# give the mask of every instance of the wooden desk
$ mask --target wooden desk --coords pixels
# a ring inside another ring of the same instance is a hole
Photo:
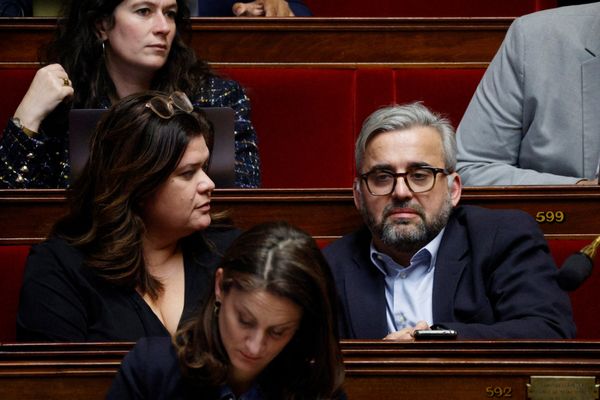
[[[600,347],[598,342],[553,341],[533,342],[503,341],[451,342],[391,343],[382,341],[374,342],[360,342],[350,341],[343,344],[344,357],[347,374],[346,387],[350,399],[391,399],[395,398],[414,399],[457,399],[461,400],[495,398],[527,399],[527,386],[533,376],[554,377],[589,377],[595,383],[600,375]],[[565,382],[559,383],[555,380],[550,383],[555,392],[559,386],[566,386]],[[556,399],[574,399],[579,398],[573,395]],[[535,398],[547,400],[552,397],[544,396]],[[580,398],[592,399],[597,398],[589,396]],[[597,385],[594,392],[598,396]],[[576,390],[579,395],[584,390]]]
[[[244,229],[261,222],[272,220],[285,220],[304,229],[317,239],[332,240],[361,226],[362,220],[355,209],[350,189],[217,189],[213,195],[213,211],[229,210],[236,225]],[[540,225],[548,239],[593,239],[600,234],[600,219],[596,216],[600,202],[600,187],[558,186],[540,187],[512,187],[465,188],[461,204],[472,204],[492,208],[514,208],[524,210],[540,220]],[[53,224],[66,210],[65,190],[0,190],[0,245],[37,243],[46,237]],[[560,222],[556,222],[560,211],[563,217]],[[554,216],[553,222],[549,222],[549,216]]]
[[[559,386],[566,386],[565,382],[558,382],[557,377],[588,377],[592,382],[588,390],[596,393],[581,399],[593,399],[598,397],[597,381],[600,377],[600,342],[590,341],[479,341],[398,343],[379,341],[342,341],[342,348],[346,372],[346,389],[349,399],[459,399],[463,400],[493,398],[527,399],[527,385],[536,376],[551,377],[549,388],[556,391]],[[99,343],[95,344],[0,344],[0,398],[7,400],[48,399],[102,399],[112,380],[122,358],[131,346],[131,343]],[[498,390],[501,396],[489,396]],[[583,388],[577,388],[576,394],[583,392]],[[566,398],[575,399],[575,395]]]
[[[192,30],[189,42],[200,58],[208,61],[215,67],[243,65],[288,66],[298,65],[302,66],[313,65],[319,67],[337,66],[351,68],[363,66],[384,66],[401,67],[406,66],[443,67],[485,67],[496,53],[513,18],[272,18],[192,18]],[[38,60],[38,49],[50,41],[56,26],[56,18],[0,18],[0,36],[3,40],[0,49],[0,68],[10,68],[28,66],[35,67]]]
[[[123,357],[131,347],[132,343],[103,343],[93,344],[0,344],[0,399],[37,399],[59,400],[72,399],[104,399],[105,394],[113,379]]]

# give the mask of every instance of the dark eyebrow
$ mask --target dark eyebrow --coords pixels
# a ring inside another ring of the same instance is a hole
[[[434,167],[430,164],[425,162],[413,162],[408,165],[409,168],[429,167]]]
[[[149,7],[155,6],[155,4],[149,1],[140,1],[132,3],[132,6],[137,7],[142,6],[147,7],[151,8]]]
[[[374,171],[380,171],[385,170],[389,171],[394,172],[395,170],[392,165],[388,164],[376,164],[369,170],[366,173]]]
[[[374,171],[389,171],[395,173],[396,169],[390,164],[376,164],[368,171],[366,173]],[[413,162],[408,164],[407,168],[433,167],[428,163],[424,162]]]
[[[137,7],[141,6],[150,8],[154,7],[158,7],[158,4],[148,0],[143,0],[138,2],[134,2],[133,6]],[[168,5],[162,8],[173,9],[171,8],[177,9],[178,7],[177,2],[173,2],[175,3]]]

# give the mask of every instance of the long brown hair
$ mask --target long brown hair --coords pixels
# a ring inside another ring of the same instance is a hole
[[[300,307],[303,312],[299,328],[289,343],[262,372],[258,379],[262,390],[268,399],[330,399],[339,396],[344,376],[342,360],[338,342],[336,320],[337,307],[333,281],[329,267],[320,250],[310,235],[286,223],[280,222],[258,225],[238,237],[227,251],[221,264],[223,271],[223,291],[227,293],[232,287],[245,291],[262,290],[289,299]],[[193,384],[209,387],[215,387],[226,382],[229,360],[221,341],[215,309],[215,293],[213,284],[211,293],[200,315],[188,323],[176,334],[174,341],[184,375]]]
[[[153,96],[167,96],[159,92],[148,92],[123,98],[103,116],[91,140],[90,157],[80,176],[73,185],[70,194],[71,211],[54,226],[53,233],[65,239],[84,253],[86,265],[93,268],[105,279],[120,286],[135,287],[155,298],[162,288],[161,284],[147,272],[144,264],[142,242],[146,227],[141,216],[140,204],[162,184],[176,168],[192,138],[204,137],[210,150],[212,139],[212,128],[201,111],[186,112],[178,111],[168,120],[160,117],[145,105]],[[206,243],[198,233],[198,250]]]
[[[64,5],[53,42],[49,44],[46,54],[42,56],[44,64],[59,63],[64,67],[72,82],[74,90],[73,106],[77,108],[97,108],[101,106],[100,102],[103,98],[116,97],[116,89],[108,74],[104,61],[104,54],[103,44],[97,33],[97,24],[105,19],[111,27],[114,23],[114,10],[124,0],[71,0]],[[197,93],[207,82],[209,77],[213,75],[207,63],[197,59],[193,50],[185,44],[183,36],[189,34],[189,9],[185,0],[177,0],[177,13],[175,20],[177,29],[166,64],[156,74],[151,84],[151,89],[170,93],[175,90],[180,90],[191,96]]]

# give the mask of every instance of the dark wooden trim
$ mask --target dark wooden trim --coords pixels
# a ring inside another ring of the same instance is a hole
[[[396,398],[400,392],[402,398],[421,399],[486,399],[486,390],[491,387],[511,388],[512,399],[527,399],[527,386],[532,376],[577,377],[586,376],[596,380],[600,377],[600,341],[514,341],[510,340],[482,341],[422,342],[403,343],[384,341],[346,340],[341,343],[346,371],[345,389],[350,399]],[[101,399],[110,385],[122,359],[133,343],[55,343],[51,344],[0,344],[0,399]]]
[[[361,219],[354,206],[351,190],[347,188],[335,189],[217,189],[213,195],[213,211],[228,210],[235,224],[244,229],[258,223],[270,220],[285,220],[306,230],[318,239],[334,239],[361,226]],[[593,239],[600,234],[600,219],[595,217],[600,199],[600,186],[563,186],[533,187],[510,187],[464,188],[461,204],[472,204],[492,208],[511,208],[522,209],[535,217],[538,212],[564,212],[564,222],[540,223],[547,238]],[[56,220],[66,212],[65,190],[0,190],[0,245],[31,244],[43,240]]]
[[[200,57],[219,67],[230,65],[286,65],[309,66],[367,67],[371,65],[383,65],[395,67],[419,66],[428,67],[481,67],[487,65],[500,45],[513,18],[298,18],[290,19],[268,18],[245,19],[233,18],[193,18],[191,26],[190,43]],[[37,66],[38,49],[51,40],[57,20],[50,18],[0,18],[0,35],[4,44],[0,47],[0,65],[5,68],[19,66]]]

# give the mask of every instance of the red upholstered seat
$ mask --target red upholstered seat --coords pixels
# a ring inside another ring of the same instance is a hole
[[[21,285],[23,277],[25,263],[29,252],[30,246],[0,246],[0,305],[1,309],[0,314],[0,342],[9,342],[15,340],[16,330],[16,316],[18,307],[19,295]]]
[[[0,96],[0,136],[9,118],[13,116],[16,109],[27,90],[37,69],[30,69],[20,68],[18,69],[0,69],[0,84],[2,88],[2,96]]]
[[[428,107],[435,111],[446,115],[454,126],[458,125],[485,70],[484,68],[407,68],[403,69],[357,69],[356,88],[357,129],[359,129],[366,117],[377,108],[393,103],[398,104],[421,101]]]
[[[263,187],[350,187],[354,175],[353,148],[356,137],[365,118],[377,108],[394,103],[421,101],[431,108],[448,116],[455,125],[459,122],[485,69],[437,69],[427,68],[389,69],[363,69],[249,68],[219,70],[242,83],[247,90],[253,106],[252,119],[258,132],[263,174]]]
[[[397,102],[395,86],[395,75],[394,70],[389,68],[373,69],[358,69],[356,72],[356,119],[355,123],[356,127],[355,137],[357,137],[361,127],[366,117],[377,109]]]
[[[263,187],[269,188],[326,187],[351,187],[353,172],[353,161],[355,101],[355,74],[353,70],[342,69],[275,68],[244,68],[219,71],[239,81],[246,89],[252,103],[252,120],[258,133],[263,181]]]
[[[426,106],[449,117],[452,124],[456,127],[460,121],[485,70],[481,68],[473,69],[444,69],[422,68],[413,68],[409,69],[395,69],[395,102],[404,103],[422,100]]]

